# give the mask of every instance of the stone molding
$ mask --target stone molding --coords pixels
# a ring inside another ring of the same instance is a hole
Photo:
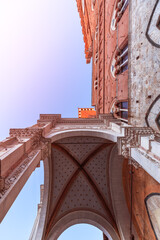
[[[137,152],[142,155],[150,161],[157,165],[158,168],[160,165],[160,163],[155,159],[154,158],[151,154],[150,156],[146,151],[143,151],[143,149],[139,149],[141,148],[137,149]]]
[[[134,166],[135,169],[138,169],[143,167],[136,161],[132,158],[130,156],[130,159],[129,164]]]
[[[25,158],[21,162],[9,175],[6,179],[0,179],[0,200],[2,199],[9,189],[14,183],[19,176],[24,172],[26,168],[33,159],[35,157],[36,157],[39,152],[39,150],[35,150],[33,151]]]
[[[101,124],[105,121],[98,119],[78,119],[74,118],[76,119],[62,119],[57,123],[68,124],[77,124],[75,125],[80,124],[99,124],[97,123]]]
[[[16,176],[18,172],[20,174],[23,169],[29,163],[32,156],[34,156],[35,152],[37,151],[41,151],[41,159],[46,159],[44,158],[49,157],[50,152],[49,149],[50,143],[50,139],[45,139],[42,135],[44,129],[42,128],[27,128],[23,129],[10,129],[10,138],[6,140],[2,141],[2,146],[6,148],[8,147],[8,141],[13,142],[15,139],[14,146],[16,142],[21,143],[22,146],[24,146],[23,154],[21,158],[17,159],[16,163],[13,164],[11,161],[10,166],[8,166],[8,171],[5,177],[5,178],[1,176],[1,158],[0,161],[0,192],[8,189],[13,179],[17,179],[14,177],[10,178],[10,172],[14,173],[16,170]],[[29,140],[28,146],[26,151],[25,143],[26,145],[26,139]],[[19,151],[19,147],[15,150]],[[9,153],[7,156],[11,155]]]
[[[124,133],[125,131],[124,137],[119,137],[118,140],[118,146],[119,154],[124,156],[125,158],[129,158],[130,156],[130,149],[133,148],[138,148],[140,145],[140,138],[143,136],[147,136],[154,135],[154,131],[151,128],[147,127],[126,127]]]
[[[40,144],[40,140],[42,136],[43,129],[41,128],[27,128],[23,129],[10,129],[10,137],[17,137],[17,138],[21,143],[22,139],[27,138],[31,138],[32,140],[32,147],[35,148]]]
[[[89,45],[89,39],[88,39],[85,25],[84,16],[82,8],[82,5],[81,0],[76,0],[77,4],[77,6],[81,22],[83,37],[85,45],[85,55],[87,63],[90,63],[90,59],[92,56],[92,45]],[[91,40],[92,42],[92,39]]]
[[[39,121],[51,122],[52,121],[57,121],[61,119],[61,114],[40,114],[40,120]]]
[[[50,139],[44,139],[45,140],[43,144],[42,145],[42,149],[41,147],[42,153],[41,152],[42,158],[41,156],[42,160],[44,160],[49,157],[50,157],[51,153],[51,143]],[[42,144],[43,140],[42,138],[42,142],[41,142]]]

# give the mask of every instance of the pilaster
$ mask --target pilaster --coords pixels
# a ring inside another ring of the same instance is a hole
[[[49,139],[45,139],[45,135],[55,126],[57,122],[61,117],[61,115],[48,114],[50,115],[40,115],[40,118],[34,126],[28,128],[20,129],[10,129],[10,137],[0,142],[0,214],[0,220],[1,222],[7,212],[19,193],[26,182],[36,167],[38,167],[40,163],[40,160],[44,160],[50,156],[51,152],[50,141]]]

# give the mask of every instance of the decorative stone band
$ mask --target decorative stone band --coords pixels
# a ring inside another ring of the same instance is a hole
[[[41,151],[42,149],[41,159],[44,160],[46,160],[44,159],[51,156],[51,140],[49,139],[44,139],[44,143],[42,144]],[[43,142],[43,138],[42,141]]]
[[[17,138],[21,143],[22,139],[27,138],[31,138],[32,140],[32,147],[35,148],[40,144],[40,142],[42,135],[43,129],[41,128],[26,128],[22,129],[10,129],[10,137],[17,137]]]
[[[41,159],[41,150],[33,150],[11,173],[5,180],[5,182],[3,182],[3,189],[0,190],[0,223],[12,204],[31,174],[35,169],[39,163]],[[4,180],[3,178],[2,182],[0,179],[0,185]]]
[[[63,124],[73,124],[77,125],[78,124],[85,124],[83,125],[88,124],[101,124],[105,121],[99,119],[93,118],[95,119],[84,119],[78,118],[80,119],[74,118],[76,119],[72,118],[74,119],[63,119],[58,122],[60,125],[60,123]]]
[[[25,128],[23,129],[10,129],[10,136],[13,137],[18,137],[22,138],[31,137],[35,135],[36,134],[40,135],[42,133],[42,129],[32,128]]]
[[[135,148],[140,146],[140,141],[142,136],[147,136],[154,135],[154,130],[148,127],[126,127],[124,133],[124,137],[119,137],[118,140],[118,148],[119,154],[124,156],[125,158],[129,158],[130,156],[130,150],[131,148]]]
[[[40,126],[43,126],[43,124],[51,123],[51,126],[52,128],[55,127],[56,123],[57,123],[59,122],[61,118],[61,114],[40,114],[40,118],[37,122],[39,127]]]
[[[60,114],[41,114],[40,116],[40,120],[38,120],[38,123],[42,123],[41,124],[45,122],[45,123],[49,122],[53,122],[53,127],[57,124],[55,123],[62,124],[93,124],[100,124],[105,122],[105,120],[114,120],[114,119],[112,114],[101,114],[100,113],[99,118],[84,119],[78,118],[64,118],[62,119]]]
[[[135,160],[138,164],[140,164],[145,171],[153,177],[156,181],[160,183],[160,163],[157,159],[150,155],[145,151],[144,151],[141,149],[132,148],[131,151],[131,158]]]
[[[43,122],[43,121],[46,122],[57,121],[61,119],[61,114],[40,114],[40,120],[38,121]]]
[[[0,179],[1,184],[3,180],[3,186],[4,187],[0,188],[0,200],[2,197],[7,191],[14,182],[27,166],[31,161],[37,154],[40,151],[38,150],[34,150],[36,151],[32,151],[17,167],[4,181],[4,179]]]

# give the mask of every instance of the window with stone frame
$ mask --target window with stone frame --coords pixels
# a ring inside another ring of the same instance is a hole
[[[124,72],[128,69],[128,41],[123,48],[117,50],[117,52],[115,56],[115,69],[116,67],[115,75],[118,75]]]
[[[120,21],[129,3],[129,0],[118,0],[114,2],[116,3],[115,4],[112,16],[111,27],[112,30],[115,30],[119,21]]]
[[[119,112],[117,114],[120,118],[125,119],[127,120],[128,118],[128,102],[126,101],[122,102],[119,102],[117,105],[118,109],[119,107]]]

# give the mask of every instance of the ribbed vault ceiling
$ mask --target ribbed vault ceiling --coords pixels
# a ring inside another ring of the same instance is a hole
[[[114,227],[116,226],[113,213],[109,183],[109,162],[110,156],[114,143],[107,140],[96,137],[84,137],[71,137],[60,140],[52,144],[52,179],[50,197],[50,202],[48,218],[47,232],[49,233],[54,224],[65,215],[71,212],[81,210],[91,211],[102,216]]]

